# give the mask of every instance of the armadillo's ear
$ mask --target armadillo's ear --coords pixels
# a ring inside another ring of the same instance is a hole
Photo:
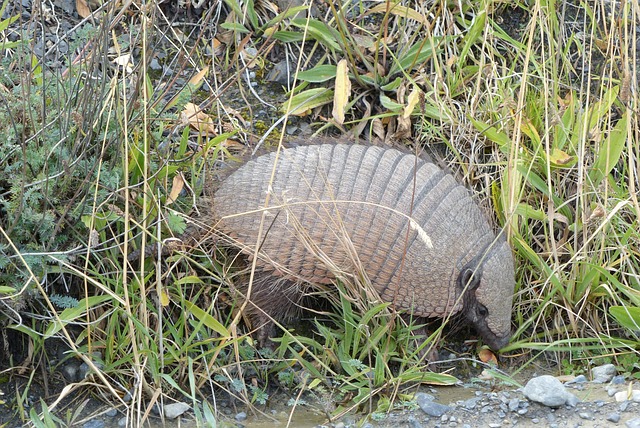
[[[480,284],[480,280],[479,275],[474,269],[470,268],[464,268],[459,277],[460,281],[460,286],[462,289],[466,289],[470,291],[477,289]]]

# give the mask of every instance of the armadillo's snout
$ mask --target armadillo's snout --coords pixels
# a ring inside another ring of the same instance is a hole
[[[515,285],[514,265],[511,250],[506,241],[495,243],[483,264],[481,283],[475,293],[476,304],[481,308],[480,313],[473,322],[486,344],[496,351],[507,345],[511,337],[512,302]]]

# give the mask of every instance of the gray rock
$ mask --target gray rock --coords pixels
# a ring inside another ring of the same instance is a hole
[[[240,412],[236,414],[235,417],[236,420],[241,422],[247,419],[247,415],[246,412]]]
[[[189,405],[183,402],[179,402],[175,403],[172,403],[164,406],[163,411],[166,418],[171,420],[176,418],[180,416],[188,410],[191,409]]]
[[[62,374],[65,379],[70,382],[76,382],[80,380],[78,376],[78,367],[74,364],[65,364],[61,369]]]
[[[106,426],[105,425],[104,421],[98,419],[94,419],[92,420],[91,420],[82,425],[83,428],[103,428]]]
[[[593,418],[590,412],[579,412],[579,414],[578,414],[581,419],[588,420],[592,420]]]
[[[610,422],[617,423],[619,422],[621,417],[620,414],[616,413],[611,413],[607,415],[606,420]]]
[[[463,402],[462,406],[466,409],[471,410],[475,408],[480,400],[483,398],[481,397],[474,397]]]
[[[434,401],[435,399],[436,398],[432,395],[427,393],[419,392],[415,394],[415,398],[418,403],[421,401]]]
[[[509,399],[508,406],[509,411],[513,412],[517,410],[518,410],[520,404],[520,400],[516,398],[514,398],[510,400]]]
[[[415,397],[418,405],[427,415],[435,417],[440,417],[446,413],[447,411],[451,410],[451,407],[435,402],[433,396],[429,394],[423,393],[417,393]]]
[[[409,423],[411,428],[423,428],[422,424],[420,424],[420,422],[413,417],[410,417],[408,420]]]
[[[576,406],[580,400],[576,395],[572,394],[567,392],[568,396],[567,395],[567,400],[565,404],[571,407],[576,407]]]
[[[111,408],[104,414],[109,417],[114,417],[118,415],[118,410],[115,408]]]
[[[127,424],[127,418],[126,416],[121,418],[118,421],[118,427],[125,427]]]
[[[591,375],[594,383],[606,383],[612,380],[615,375],[617,371],[615,366],[612,364],[607,364],[595,367],[591,370]]]
[[[625,376],[623,375],[617,375],[613,377],[611,381],[611,384],[616,385],[621,385],[626,383]]]
[[[640,417],[636,417],[636,418],[631,419],[626,422],[625,425],[626,428],[640,428]]]
[[[583,375],[578,375],[573,379],[565,383],[567,385],[585,383],[589,380]]]
[[[283,61],[276,63],[268,74],[266,78],[267,81],[276,82],[281,84],[287,86],[293,83],[294,72],[291,67],[296,65],[295,64],[284,60]]]
[[[559,407],[565,404],[575,406],[578,400],[574,395],[568,392],[560,381],[554,377],[549,375],[544,375],[530,379],[522,391],[525,397],[532,401],[537,402],[549,407]]]

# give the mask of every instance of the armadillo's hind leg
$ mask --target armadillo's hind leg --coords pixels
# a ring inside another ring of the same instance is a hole
[[[283,278],[274,277],[272,272],[265,272],[257,269],[251,286],[243,286],[239,293],[241,297],[238,303],[239,305],[248,298],[244,311],[245,319],[249,322],[251,330],[255,332],[255,337],[259,346],[273,348],[275,344],[270,339],[277,336],[275,323],[290,320],[300,315],[305,297],[304,287],[297,283]]]

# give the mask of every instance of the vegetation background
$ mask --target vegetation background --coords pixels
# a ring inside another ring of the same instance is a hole
[[[410,332],[417,326],[403,323],[384,305],[367,305],[348,284],[341,286],[332,311],[320,314],[311,331],[286,331],[274,350],[257,349],[229,296],[236,277],[230,260],[202,240],[194,247],[157,261],[128,262],[127,255],[184,232],[206,208],[201,195],[219,167],[245,151],[313,133],[349,136],[354,139],[399,143],[438,154],[478,198],[499,227],[504,227],[516,257],[517,275],[512,342],[502,350],[494,379],[513,382],[519,369],[541,361],[559,371],[581,372],[590,364],[613,360],[632,377],[639,378],[640,286],[638,67],[640,12],[637,2],[529,0],[506,3],[491,0],[346,2],[237,0],[177,2],[104,1],[29,5],[5,0],[2,7],[2,57],[0,81],[0,358],[0,400],[9,406],[12,418],[38,424],[72,423],[78,414],[59,410],[91,393],[123,407],[137,425],[147,418],[152,406],[177,400],[189,403],[198,421],[213,423],[220,418],[215,398],[222,392],[258,409],[278,387],[291,396],[292,410],[310,395],[328,399],[327,412],[335,416],[364,406],[376,413],[409,403],[407,392],[420,383],[453,384],[454,376],[428,371]],[[492,363],[495,356],[471,342],[455,351],[475,360],[470,369]],[[60,370],[77,363],[85,368],[62,377]],[[440,328],[421,345],[428,348],[441,333]],[[30,403],[33,391],[51,399]]]

